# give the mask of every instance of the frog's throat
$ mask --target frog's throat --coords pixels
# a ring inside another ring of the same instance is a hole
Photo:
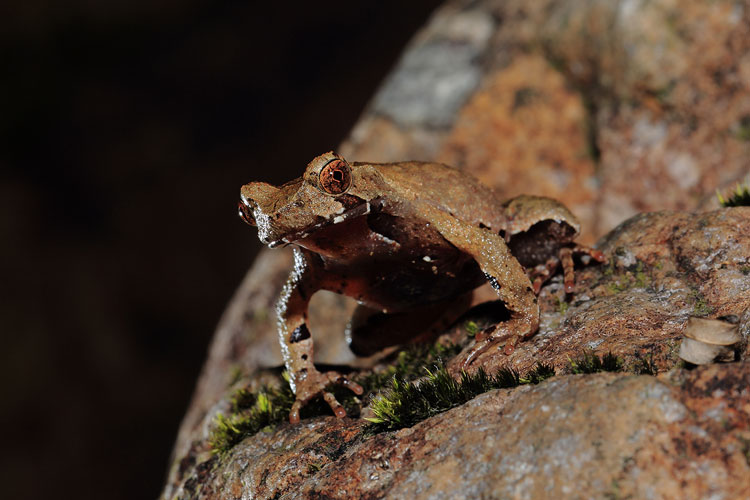
[[[337,214],[322,221],[309,226],[301,230],[288,234],[277,240],[268,243],[269,248],[274,248],[287,245],[296,241],[307,237],[316,231],[324,227],[341,223],[350,219],[366,215],[370,213],[373,206],[370,202],[364,202],[349,209],[339,214]]]

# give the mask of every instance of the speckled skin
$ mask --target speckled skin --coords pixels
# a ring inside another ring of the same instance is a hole
[[[535,334],[539,324],[539,310],[535,292],[560,261],[557,255],[582,249],[571,244],[579,225],[570,212],[553,199],[522,196],[503,205],[497,201],[492,191],[468,174],[442,164],[414,162],[383,164],[349,163],[331,151],[312,160],[302,177],[277,188],[261,182],[247,184],[241,189],[240,217],[258,227],[260,241],[272,247],[295,244],[295,266],[278,303],[278,326],[282,351],[296,398],[289,420],[297,423],[301,406],[321,393],[338,417],[346,416],[343,408],[324,388],[329,382],[341,383],[360,395],[363,388],[335,372],[319,373],[313,365],[313,341],[306,325],[307,306],[312,295],[321,288],[353,297],[366,307],[389,314],[400,313],[424,306],[447,304],[488,280],[510,312],[512,318],[477,336],[477,343],[465,354],[464,365],[495,344],[505,343],[507,352],[520,340]],[[533,283],[518,259],[510,251],[514,246],[529,270]],[[529,250],[529,242],[542,250]],[[547,272],[533,271],[540,266]]]

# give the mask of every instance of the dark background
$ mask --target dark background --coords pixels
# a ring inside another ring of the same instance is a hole
[[[311,158],[334,147],[344,137],[410,37],[439,2],[435,0],[360,2],[345,1],[284,3],[194,0],[148,0],[103,2],[18,0],[0,5],[0,329],[2,333],[0,423],[3,435],[0,469],[2,498],[155,498],[160,492],[176,430],[190,397],[215,324],[259,247],[255,232],[235,216],[240,185],[253,179],[278,183],[297,176]]]

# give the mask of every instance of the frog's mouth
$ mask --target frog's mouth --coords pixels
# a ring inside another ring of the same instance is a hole
[[[328,226],[339,224],[349,220],[369,214],[375,208],[380,206],[377,199],[375,203],[363,202],[330,217],[323,219],[300,230],[287,234],[276,240],[267,243],[270,248],[275,248],[281,246],[285,246],[305,238],[318,231]]]

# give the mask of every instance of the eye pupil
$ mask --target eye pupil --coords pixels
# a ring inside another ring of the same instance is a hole
[[[346,191],[349,187],[351,183],[351,176],[349,166],[343,160],[337,159],[330,162],[322,169],[319,175],[319,179],[320,187],[326,192],[330,194],[340,194]]]

